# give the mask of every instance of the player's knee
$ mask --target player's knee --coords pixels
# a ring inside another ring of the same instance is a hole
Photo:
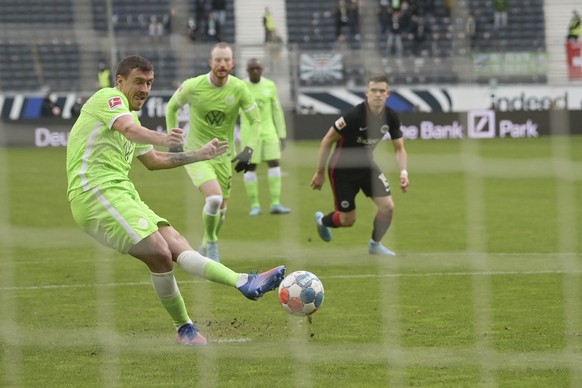
[[[395,206],[393,201],[390,201],[378,206],[378,212],[382,214],[389,215],[391,215],[394,211]]]
[[[204,210],[207,214],[212,215],[216,215],[219,211],[221,205],[223,201],[223,196],[221,195],[211,195],[207,197],[206,196]]]
[[[169,252],[160,255],[157,259],[158,259],[156,263],[156,269],[160,271],[169,272],[173,270],[173,262],[171,253],[168,251]]]
[[[382,208],[378,209],[378,214],[384,217],[388,217],[392,216],[394,211],[394,207],[392,206],[393,207]]]
[[[156,256],[158,262],[162,265],[166,267],[171,270],[171,269],[173,265],[172,254],[169,248],[170,247],[162,247],[159,251]]]
[[[157,246],[152,248],[150,252],[146,255],[142,255],[140,258],[148,267],[152,272],[168,272],[173,269],[172,254],[170,250],[167,246]]]

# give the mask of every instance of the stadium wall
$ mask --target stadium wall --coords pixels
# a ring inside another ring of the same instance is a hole
[[[400,113],[405,138],[412,140],[462,139],[469,138],[477,139],[498,138],[534,138],[553,135],[582,135],[582,128],[578,123],[582,122],[582,110],[573,111],[561,110],[538,111],[502,112],[487,110],[477,110],[468,112],[454,113]],[[73,119],[47,118],[35,120],[2,121],[0,128],[0,146],[17,147],[61,147],[66,146],[70,130],[74,122]],[[289,127],[289,137],[295,140],[320,140],[339,115],[331,114],[327,115],[321,114],[305,115],[295,114],[288,117]],[[142,122],[145,126],[160,131],[164,131],[165,123],[164,118],[143,118]]]
[[[522,86],[499,86],[495,87],[483,86],[420,87],[416,88],[406,87],[393,88],[387,104],[398,112],[466,112],[474,110],[487,109],[494,105],[497,111],[541,111],[551,109],[582,110],[582,86],[561,87],[536,85],[538,86],[520,85]],[[333,88],[302,88],[297,98],[295,109],[298,113],[312,112],[326,114],[337,114],[361,101],[365,98],[363,89]],[[33,94],[0,94],[0,115],[3,120],[40,119],[43,95]],[[148,99],[140,113],[140,117],[164,117],[167,102],[171,96],[171,92],[154,92]],[[62,118],[67,119],[71,117],[70,111],[77,97],[76,93],[53,93],[52,100],[61,108]]]

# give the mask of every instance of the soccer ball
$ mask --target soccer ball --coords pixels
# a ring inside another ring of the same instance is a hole
[[[312,273],[305,271],[295,271],[285,277],[280,284],[278,291],[279,299],[284,310],[293,315],[298,316],[307,316],[316,312],[322,305],[324,298],[324,289],[320,280]]]

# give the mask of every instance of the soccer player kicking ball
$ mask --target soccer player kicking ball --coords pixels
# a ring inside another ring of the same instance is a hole
[[[355,197],[360,190],[375,203],[377,210],[373,223],[371,239],[368,245],[369,254],[376,255],[395,256],[394,252],[386,247],[381,242],[392,221],[394,205],[388,181],[374,160],[373,151],[377,144],[388,134],[391,138],[397,163],[400,169],[400,187],[404,193],[410,188],[407,169],[407,153],[404,146],[403,134],[400,129],[401,124],[396,112],[385,105],[390,93],[387,77],[383,74],[373,76],[369,79],[366,89],[366,100],[347,111],[335,122],[324,137],[320,145],[318,159],[318,166],[311,182],[311,188],[320,191],[325,181],[325,169],[327,165],[336,210],[326,215],[320,212],[315,213],[317,231],[322,240],[329,242],[332,237],[331,228],[350,227],[356,222],[356,210]],[[332,154],[333,144],[335,148]]]
[[[170,147],[182,144],[183,131],[176,127],[166,134],[153,131],[141,126],[136,114],[142,107],[150,92],[154,77],[154,69],[149,61],[139,56],[128,56],[120,62],[117,69],[115,87],[99,89],[85,104],[71,131],[67,148],[68,198],[74,220],[82,229],[101,243],[143,261],[149,268],[153,286],[161,302],[171,317],[177,330],[177,342],[186,345],[206,345],[207,341],[189,317],[174,275],[173,262],[177,263],[188,273],[219,283],[235,287],[248,299],[257,300],[265,293],[278,287],[284,275],[285,267],[279,266],[261,274],[240,274],[194,251],[185,238],[172,227],[167,220],[157,215],[143,202],[128,175],[134,155],[150,170],[167,169],[214,158],[228,151],[228,143],[215,138],[195,149],[187,152],[171,153],[157,151],[154,146]]]

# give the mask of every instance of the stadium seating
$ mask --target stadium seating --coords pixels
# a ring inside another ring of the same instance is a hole
[[[234,4],[234,0],[227,0],[226,5],[226,19],[225,26],[222,26],[221,33],[221,40],[228,42],[235,42],[235,32],[236,23],[235,25]],[[188,7],[191,15],[195,18],[196,16],[196,4],[197,0],[188,0]],[[202,37],[205,34],[201,34]]]
[[[470,12],[476,16],[477,27],[476,50],[480,52],[499,51],[499,50],[508,51],[529,51],[534,50],[541,51],[545,50],[545,34],[544,5],[543,0],[515,0],[511,2],[508,14],[508,26],[495,30],[493,24],[494,17],[491,0],[472,0],[470,3]]]
[[[26,44],[6,43],[0,43],[0,80],[3,90],[35,90],[40,86],[34,66],[34,61],[31,46]]]
[[[40,42],[36,46],[42,71],[41,76],[42,83],[51,89],[64,91],[69,90],[79,90],[80,77],[79,68],[79,49],[77,44],[70,42],[57,42],[46,43]]]
[[[291,1],[286,1],[287,28],[288,34],[288,43],[293,44],[297,44],[301,47],[307,49],[323,49],[327,50],[332,48],[335,41],[335,29],[333,13],[337,1],[333,0],[320,0],[316,1],[306,0],[295,0]]]
[[[114,30],[119,33],[127,35],[133,35],[148,34],[149,25],[152,17],[159,21],[163,24],[167,24],[170,13],[170,0],[152,0],[128,1],[112,0],[112,14]],[[107,15],[106,2],[99,0],[91,0],[93,21],[94,29],[98,31],[107,31]]]
[[[16,23],[26,25],[59,25],[59,26],[72,24],[74,19],[72,6],[73,0],[53,0],[49,1],[27,0],[0,0],[0,23]]]
[[[63,0],[40,1],[34,0],[0,1],[0,89],[11,91],[34,90],[44,86],[57,90],[88,90],[87,78],[96,76],[97,60],[110,59],[111,53],[108,47],[107,3],[102,0],[92,0],[86,3]],[[287,42],[300,53],[320,51],[344,53],[343,80],[334,80],[334,85],[343,82],[359,84],[365,80],[367,69],[374,67],[390,71],[395,82],[418,83],[449,83],[459,81],[451,66],[439,66],[436,71],[430,58],[440,58],[446,62],[455,56],[468,56],[471,50],[456,43],[462,41],[464,32],[440,0],[435,1],[434,17],[426,18],[430,29],[439,38],[426,42],[423,50],[415,53],[413,40],[403,38],[404,50],[402,60],[412,66],[400,66],[394,54],[387,54],[386,37],[377,32],[371,46],[378,51],[375,59],[359,52],[363,46],[358,39],[349,39],[341,46],[335,40],[334,10],[338,0],[286,0]],[[170,44],[170,38],[166,36],[154,46],[148,38],[150,21],[154,18],[167,26],[174,2],[170,0],[111,0],[112,6],[117,55],[139,52],[150,57],[156,66],[156,89],[173,89],[184,77],[207,71],[206,57],[199,58],[204,41],[194,43],[199,51],[195,54],[188,52],[189,44]],[[546,52],[544,0],[512,0],[508,26],[497,30],[493,26],[492,0],[465,0],[463,4],[468,12],[474,13],[477,21],[477,35],[472,48],[472,53]],[[236,43],[234,0],[228,0],[226,11],[226,24],[222,32],[222,40]],[[530,76],[498,76],[497,83],[513,82],[517,79],[532,82],[546,82],[545,76],[537,74]],[[181,7],[181,21],[196,15],[196,0],[189,0]],[[473,80],[479,83],[488,82],[487,76]],[[175,34],[183,34],[184,30],[177,30]],[[83,20],[74,19],[82,14]],[[415,57],[423,60],[414,61]]]
[[[452,60],[455,56],[467,56],[473,53],[499,53],[545,51],[545,29],[543,0],[515,0],[511,2],[507,26],[497,30],[493,26],[492,0],[467,0],[464,4],[468,13],[475,14],[477,25],[477,36],[471,49],[466,42],[463,19],[451,13],[440,0],[434,2],[434,10],[425,20],[430,33],[420,50],[415,50],[415,43],[410,36],[402,35],[403,50],[401,59],[397,59],[394,47],[389,53],[386,36],[378,32],[377,36],[378,42],[371,44],[377,47],[385,69],[397,83],[455,83],[460,79],[453,71],[454,66]],[[309,0],[287,0],[286,5],[289,43],[296,45],[300,52],[316,50],[328,50],[344,52],[344,74],[346,79],[358,83],[362,81],[362,70],[365,66],[363,55],[357,51],[361,48],[361,42],[348,41],[340,45],[335,42],[334,10],[338,0],[325,0],[316,2]],[[546,82],[546,77],[538,74],[520,76],[500,74],[497,78],[498,83],[513,82],[517,79],[530,82]],[[439,66],[436,71],[430,58],[441,58],[448,66]],[[477,83],[489,82],[488,78],[476,78]],[[317,86],[317,83],[302,82],[307,86]],[[417,62],[409,59],[414,57],[421,58]],[[399,65],[403,63],[410,64],[405,66]]]

